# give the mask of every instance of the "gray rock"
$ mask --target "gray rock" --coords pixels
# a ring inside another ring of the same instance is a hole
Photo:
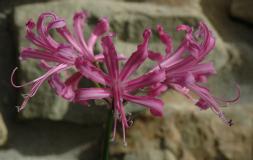
[[[1,99],[0,100],[0,111],[2,114],[4,118],[10,118],[16,110],[15,107],[17,100],[17,94],[16,89],[12,86],[11,85],[10,80],[10,76],[13,70],[17,64],[16,52],[15,43],[13,37],[15,33],[15,32],[11,27],[9,18],[7,15],[0,13],[0,52],[1,50],[0,59],[0,71],[1,75],[0,82],[0,89],[1,87],[0,95]]]
[[[9,132],[9,139],[8,143],[5,148],[0,149],[0,159],[3,160],[63,160],[76,160],[81,159],[95,160],[100,159],[101,155],[101,145],[103,134],[102,130],[102,126],[92,126],[90,127],[78,124],[65,122],[54,122],[46,120],[35,120],[19,123],[13,123],[8,126]]]
[[[161,159],[183,159],[187,160],[208,159],[220,159],[237,160],[241,159],[248,160],[252,160],[252,138],[253,132],[252,128],[253,122],[252,115],[253,111],[251,105],[247,104],[239,104],[225,110],[226,115],[234,120],[235,124],[231,127],[226,126],[214,113],[209,110],[207,111],[200,111],[190,102],[185,101],[185,99],[175,94],[171,94],[169,99],[165,97],[167,104],[165,107],[165,116],[162,118],[155,118],[148,113],[138,117],[134,122],[134,124],[127,132],[128,149],[121,149],[120,143],[112,146],[112,155],[117,155],[121,154],[127,157],[139,157],[131,159],[146,160],[152,155],[156,155]]]
[[[8,131],[4,121],[1,112],[0,114],[0,146],[2,146],[7,142],[8,136]]]
[[[253,15],[252,11],[253,1],[251,0],[243,0],[237,1],[239,0],[233,0],[232,2],[231,9],[231,13],[233,16],[243,20],[249,22],[253,24]]]

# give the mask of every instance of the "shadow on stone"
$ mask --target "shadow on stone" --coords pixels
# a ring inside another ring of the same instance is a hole
[[[69,152],[80,152],[75,149],[80,150],[85,150],[81,152],[88,152],[92,155],[98,155],[95,153],[93,153],[99,149],[93,148],[97,145],[91,145],[98,142],[101,132],[101,127],[89,127],[72,123],[60,122],[55,122],[44,120],[35,120],[31,121],[27,121],[20,124],[13,124],[10,128],[10,140],[7,148],[12,148],[20,153],[20,154],[33,156],[34,155],[38,156],[53,155],[63,154]],[[91,153],[90,150],[95,150]],[[85,145],[85,147],[81,146]]]

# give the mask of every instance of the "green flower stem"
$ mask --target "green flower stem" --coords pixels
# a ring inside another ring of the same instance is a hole
[[[108,112],[106,127],[104,140],[103,149],[103,160],[109,160],[109,148],[111,136],[111,134],[113,123],[113,113],[112,109],[109,109]]]

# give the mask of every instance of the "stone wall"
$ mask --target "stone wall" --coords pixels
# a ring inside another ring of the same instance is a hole
[[[208,24],[214,32],[217,42],[216,48],[209,58],[214,62],[218,72],[217,77],[212,78],[209,85],[218,96],[227,95],[232,97],[235,80],[241,85],[241,102],[232,106],[223,110],[235,121],[235,125],[231,127],[226,126],[211,112],[199,112],[196,107],[185,98],[174,92],[170,92],[162,97],[166,103],[165,116],[161,118],[154,118],[144,111],[137,110],[133,116],[134,124],[127,133],[128,147],[123,147],[119,132],[116,142],[111,144],[111,160],[197,160],[201,159],[232,160],[253,160],[253,109],[252,105],[253,59],[252,55],[253,47],[253,32],[252,21],[246,0],[240,2],[228,0],[128,0],[124,1],[102,0],[97,1],[89,0],[59,0],[44,2],[24,0],[18,1],[0,1],[0,40],[1,44],[0,67],[1,74],[0,107],[3,118],[0,118],[0,160],[27,160],[40,160],[44,159],[53,160],[98,160],[101,154],[101,142],[104,135],[104,123],[106,119],[106,109],[102,106],[94,106],[90,107],[70,104],[55,95],[46,83],[40,89],[38,93],[29,103],[23,112],[17,114],[15,106],[20,103],[21,95],[25,90],[16,90],[10,84],[10,75],[15,66],[19,66],[22,70],[18,74],[17,79],[20,84],[30,80],[42,74],[34,61],[18,62],[18,53],[21,47],[29,44],[24,35],[26,21],[30,18],[36,18],[41,12],[52,11],[65,18],[70,26],[72,22],[71,18],[74,12],[83,9],[89,11],[91,16],[87,30],[101,17],[105,16],[109,17],[111,29],[117,33],[116,47],[119,52],[128,55],[132,53],[140,39],[142,31],[147,27],[155,28],[156,24],[162,24],[172,36],[176,46],[180,41],[183,35],[176,33],[175,28],[178,24],[188,24],[194,26],[201,20]],[[155,37],[151,43],[151,47],[159,50],[163,49]],[[145,71],[151,64],[147,62],[140,72]],[[137,108],[139,107],[128,103],[127,108]]]

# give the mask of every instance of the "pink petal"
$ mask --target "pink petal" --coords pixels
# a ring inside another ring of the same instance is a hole
[[[64,57],[56,56],[58,55],[49,52],[31,48],[25,48],[23,49],[22,49],[20,57],[23,59],[31,58],[34,59],[44,60],[54,62],[69,64],[73,63],[72,60],[68,59]]]
[[[42,41],[49,47],[50,47],[50,50],[54,50],[59,47],[58,46],[59,44],[50,36],[49,31],[51,29],[56,28],[60,28],[64,26],[65,26],[65,22],[57,17],[54,13],[46,12],[40,15],[37,22],[37,31]],[[50,22],[49,23],[46,27],[45,22],[47,19],[47,18],[51,18]]]
[[[185,38],[178,48],[173,54],[171,57],[167,57],[162,63],[161,61],[160,67],[165,68],[170,68],[171,70],[177,68],[190,65],[194,65],[202,61],[208,54],[213,48],[215,45],[215,40],[212,34],[204,23],[199,23],[199,28],[197,32],[199,36],[202,40],[202,42],[198,42],[194,37],[192,28],[186,25],[181,25],[177,27],[178,32],[179,31],[186,31],[186,35]],[[186,51],[190,52],[190,55],[186,56],[182,56]],[[158,66],[154,69],[158,69],[159,67]]]
[[[135,96],[127,94],[124,94],[123,98],[128,101],[142,105],[146,106],[145,107],[149,108],[152,114],[156,116],[162,116],[163,114],[163,108],[164,102],[159,99],[149,96]]]
[[[163,43],[164,43],[166,47],[165,52],[166,50],[166,54],[167,56],[165,57],[169,56],[173,48],[173,43],[171,37],[165,32],[164,31],[163,27],[161,25],[157,25],[157,29],[159,36],[159,37],[162,42]]]
[[[126,82],[125,81],[123,85],[124,85],[126,91],[130,92],[141,88],[148,87],[155,84],[159,82],[163,82],[165,79],[165,72],[161,70],[159,71],[155,71],[144,75],[132,80]]]
[[[109,23],[108,18],[105,17],[101,19],[97,24],[93,30],[88,41],[88,46],[89,50],[93,50],[95,44],[98,38],[104,34],[105,33],[109,31]]]
[[[95,55],[95,61],[99,61],[100,62],[104,61],[104,55],[100,53],[100,54]],[[127,59],[124,54],[118,54],[117,57],[118,60],[127,60]]]
[[[60,44],[58,48],[57,49],[56,53],[54,54],[58,54],[56,56],[60,58],[68,59],[71,63],[72,64],[74,64],[75,59],[78,57],[78,53],[71,47],[72,46]]]
[[[161,93],[162,93],[166,91],[167,91],[168,88],[167,85],[165,85],[161,83],[157,83],[157,84],[151,86],[148,92],[148,96],[156,97],[157,96],[161,95]]]
[[[47,32],[48,32],[53,29],[61,28],[65,26],[66,26],[66,22],[62,19],[57,19],[57,20],[50,22],[47,27]]]
[[[123,131],[124,131],[124,129],[129,127],[126,116],[123,104],[121,103],[123,103],[123,99],[122,94],[120,88],[118,84],[117,84],[113,86],[112,90],[113,102],[114,110],[116,110],[119,115],[121,119]],[[123,134],[124,136],[124,133]]]
[[[111,93],[109,89],[97,88],[81,88],[76,91],[75,101],[77,102],[82,101],[93,100],[107,98],[111,96]]]
[[[101,44],[103,48],[104,60],[105,63],[110,76],[114,81],[114,79],[116,80],[118,79],[119,73],[118,59],[116,51],[114,45],[112,41],[112,37],[110,36],[106,36],[102,38],[102,42]]]
[[[208,103],[204,100],[203,99],[199,99],[195,105],[196,105],[202,109],[205,110],[209,108],[209,107]]]
[[[202,44],[201,44],[203,49],[202,50],[202,55],[200,60],[199,58],[199,61],[203,59],[215,46],[215,39],[212,33],[205,24],[206,23],[201,22],[200,21],[199,26],[198,32],[200,36],[201,36],[203,40]]]
[[[69,31],[67,27],[62,27],[64,28],[58,28],[57,31],[71,44],[75,49],[77,51],[82,54],[86,54],[84,53],[83,53],[82,49],[79,44],[74,38],[70,31]]]
[[[70,43],[77,52],[82,55],[86,57],[84,58],[86,58],[91,61],[94,61],[94,57],[93,57],[91,52],[85,48],[80,45],[79,42],[80,41],[77,41],[71,33],[66,26],[65,27],[59,28],[57,30],[60,35]],[[79,36],[81,36],[80,34]]]
[[[24,100],[19,108],[19,111],[21,111],[26,105],[29,99],[34,96],[39,88],[43,83],[45,81],[51,76],[60,71],[64,70],[68,68],[68,65],[62,64],[59,65],[49,70],[42,76],[36,79],[31,82],[27,83],[30,84],[31,84],[31,86],[30,91],[26,95]],[[23,84],[22,86],[24,86]],[[18,85],[17,87],[19,87]]]
[[[26,24],[26,38],[29,40],[34,44],[39,47],[44,48],[50,50],[50,47],[45,44],[40,37],[36,36],[34,32],[31,30],[33,30],[35,26],[35,22],[34,21],[30,19]]]
[[[77,90],[78,85],[82,77],[82,75],[78,72],[74,74],[65,81],[65,83],[62,82],[59,74],[56,74],[52,75],[48,81],[51,87],[56,91],[57,95],[61,96],[62,97],[67,100],[72,101],[75,96],[75,90]]]
[[[75,13],[74,17],[73,18],[74,23],[73,26],[75,35],[79,43],[82,47],[83,49],[87,51],[88,49],[86,42],[84,38],[84,31],[83,29],[88,16],[88,13],[83,11]],[[87,52],[90,53],[92,52]]]
[[[196,85],[190,84],[192,85],[188,85],[187,87],[198,95],[201,99],[201,101],[205,101],[205,103],[202,102],[200,107],[204,107],[204,108],[208,106],[212,109],[212,111],[218,115],[223,121],[225,123],[230,126],[232,125],[232,121],[227,119],[226,118],[224,114],[221,110],[219,105],[215,100],[208,90],[207,88],[203,87],[200,86],[195,84]],[[199,102],[198,104],[200,104]]]
[[[196,81],[200,82],[205,81],[206,77],[210,75],[212,75],[216,73],[216,70],[214,68],[212,63],[210,61],[209,63],[197,64],[193,66],[181,66],[181,68],[171,69],[167,70],[166,72],[166,76],[169,78],[173,78],[178,77],[176,78],[186,79],[189,73],[193,76]]]
[[[95,82],[110,86],[110,78],[101,70],[88,61],[81,58],[77,58],[75,64],[76,67],[81,74],[88,79],[89,79]]]
[[[158,63],[162,62],[162,61],[164,58],[161,54],[157,52],[149,51],[148,54],[148,58],[152,60],[157,62]]]
[[[148,56],[148,43],[151,36],[151,31],[150,29],[146,29],[143,34],[143,36],[144,40],[142,44],[138,45],[138,46],[137,50],[133,53],[124,66],[120,74],[120,77],[122,81],[128,78],[134,71],[138,69],[138,68],[145,60]]]

